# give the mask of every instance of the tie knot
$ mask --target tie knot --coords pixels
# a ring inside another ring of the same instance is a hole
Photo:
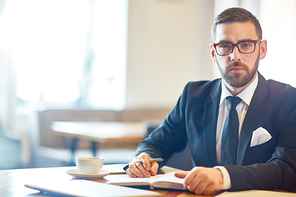
[[[226,98],[229,104],[229,109],[232,110],[230,109],[235,109],[237,105],[241,102],[241,99],[238,97],[230,96]]]

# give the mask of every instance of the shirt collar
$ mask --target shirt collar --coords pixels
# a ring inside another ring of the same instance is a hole
[[[243,100],[249,106],[252,99],[254,93],[257,87],[258,83],[258,74],[256,71],[255,80],[253,82],[240,93],[237,96]],[[222,79],[221,92],[220,103],[220,107],[226,97],[231,96],[233,96],[226,87],[224,83],[224,79]]]

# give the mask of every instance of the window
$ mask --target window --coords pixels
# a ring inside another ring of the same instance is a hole
[[[267,54],[264,60],[260,62],[259,69],[263,76],[268,79],[273,79],[285,83],[287,83],[295,87],[296,87],[296,82],[295,77],[296,69],[293,58],[296,53],[296,9],[296,1],[292,0],[279,1],[277,0],[261,0],[260,9],[260,14],[259,19],[261,23],[263,31],[263,39],[266,39],[268,47]]]
[[[46,107],[57,108],[97,108],[120,109],[124,107],[125,101],[125,82],[127,30],[128,1],[110,0],[106,1],[102,0],[29,0],[25,1],[7,0],[2,17],[1,25],[4,48],[10,51],[12,62],[16,69],[16,76],[17,98],[20,105],[36,104],[36,102],[42,102]]]

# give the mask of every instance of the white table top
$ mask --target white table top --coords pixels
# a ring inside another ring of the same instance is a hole
[[[70,136],[74,136],[91,140],[94,140],[100,142],[112,141],[125,142],[139,142],[143,140],[146,136],[147,124],[144,122],[74,122],[61,121],[57,122],[53,122],[51,126],[52,130],[60,134]]]

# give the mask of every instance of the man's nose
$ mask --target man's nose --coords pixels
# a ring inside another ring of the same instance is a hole
[[[238,48],[237,46],[234,46],[232,53],[230,55],[232,61],[236,61],[241,60],[241,53]]]

